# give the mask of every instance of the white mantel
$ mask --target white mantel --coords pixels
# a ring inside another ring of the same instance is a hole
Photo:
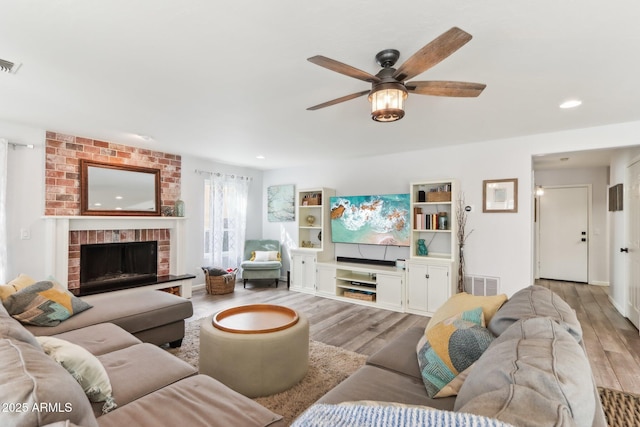
[[[180,275],[185,273],[185,235],[186,217],[135,216],[45,216],[46,247],[45,252],[45,269],[61,283],[68,283],[69,232],[84,230],[118,230],[141,229],[170,229],[170,275]]]

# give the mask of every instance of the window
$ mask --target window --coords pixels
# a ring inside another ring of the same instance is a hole
[[[246,222],[246,212],[249,178],[230,175],[213,174],[211,178],[205,180],[204,187],[204,258],[209,265],[224,268],[235,268],[239,266],[242,260]]]

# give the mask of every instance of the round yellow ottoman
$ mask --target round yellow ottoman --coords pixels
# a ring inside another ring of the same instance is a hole
[[[289,389],[304,377],[308,369],[309,339],[309,326],[308,319],[296,311],[298,321],[284,329],[271,332],[252,333],[246,330],[239,333],[220,329],[213,324],[213,319],[218,314],[201,319],[200,335],[199,371],[220,381],[234,390],[250,398],[271,395]]]

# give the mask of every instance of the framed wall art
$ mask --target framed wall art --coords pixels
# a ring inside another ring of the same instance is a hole
[[[267,213],[269,222],[287,222],[295,220],[295,193],[293,184],[287,185],[278,185],[268,187],[267,196]]]
[[[518,206],[518,180],[516,178],[512,179],[483,180],[483,212],[488,213],[516,213]]]

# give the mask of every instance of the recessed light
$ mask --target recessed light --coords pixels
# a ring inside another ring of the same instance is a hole
[[[121,196],[115,196],[115,199],[120,200],[124,198]]]
[[[265,159],[265,156],[261,155],[257,155],[256,158],[261,160]]]
[[[576,99],[570,99],[572,100],[567,100],[560,104],[559,107],[563,109],[569,109],[577,107],[581,105],[583,101]]]
[[[136,136],[144,141],[151,141],[154,139],[151,136],[142,134],[136,134]]]

